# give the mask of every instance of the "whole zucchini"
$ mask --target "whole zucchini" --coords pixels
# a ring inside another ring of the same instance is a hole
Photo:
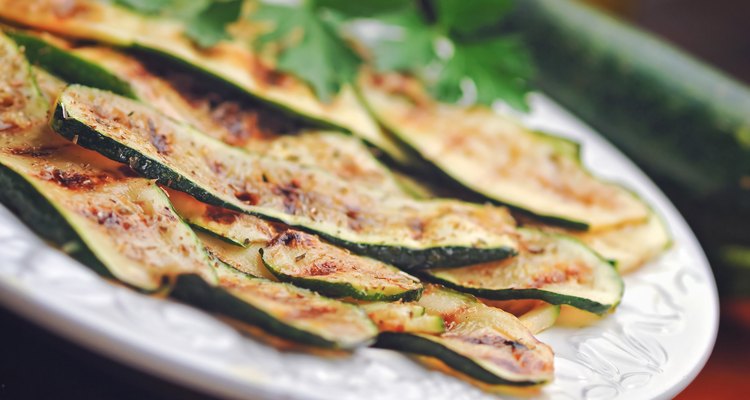
[[[750,232],[745,225],[750,218],[750,88],[651,35],[577,1],[565,0],[526,0],[520,2],[511,20],[511,29],[520,32],[527,40],[539,66],[539,83],[542,89],[603,134],[643,168],[672,199],[694,229],[715,269],[720,286],[728,293],[749,293],[735,289],[741,276],[734,273],[741,264],[722,249],[728,245],[750,245]]]

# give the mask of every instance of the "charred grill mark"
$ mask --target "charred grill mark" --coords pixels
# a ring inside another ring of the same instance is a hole
[[[280,245],[288,247],[300,247],[311,246],[313,243],[313,238],[305,233],[293,230],[285,230],[274,237],[269,243],[269,247]]]
[[[418,218],[414,218],[407,221],[408,226],[411,231],[411,235],[413,239],[417,240],[421,240],[424,236],[426,228],[426,222],[423,220]]]
[[[149,133],[149,138],[151,143],[160,155],[161,154],[168,155],[171,151],[171,146],[170,142],[169,137],[164,134],[159,133],[152,119],[148,118],[147,121],[147,125]]]
[[[347,209],[345,214],[348,219],[347,223],[349,228],[355,231],[361,231],[362,227],[362,217],[359,209],[355,207],[351,207]]]
[[[288,80],[288,76],[285,74],[277,70],[266,65],[263,61],[256,57],[250,65],[250,70],[251,74],[264,84],[274,86],[283,86]]]
[[[260,201],[260,196],[259,194],[246,191],[238,191],[240,192],[235,192],[234,196],[240,201],[244,203],[252,206],[257,205]]]
[[[272,192],[283,197],[283,205],[286,212],[294,215],[300,208],[301,201],[304,195],[299,189],[301,185],[297,179],[292,179],[287,185],[277,185],[272,188]]]
[[[23,148],[14,148],[9,150],[9,153],[15,155],[28,156],[36,158],[41,157],[45,157],[49,156],[58,150],[66,146],[67,145],[54,145],[49,145],[45,146],[38,146]]]
[[[319,262],[315,262],[308,268],[307,273],[310,276],[320,276],[329,275],[338,271],[338,266],[335,262],[330,260]]]
[[[204,216],[215,222],[222,224],[230,224],[236,221],[240,217],[240,213],[227,209],[220,207],[208,205],[205,212],[204,211]]]
[[[112,176],[104,173],[94,174],[86,174],[77,172],[65,171],[55,168],[47,168],[39,176],[41,178],[55,183],[62,187],[73,190],[80,190],[84,189],[89,190],[113,180]]]

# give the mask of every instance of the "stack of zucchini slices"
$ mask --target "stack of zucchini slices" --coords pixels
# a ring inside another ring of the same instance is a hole
[[[52,1],[0,2],[0,18],[36,31],[7,28],[0,40],[2,102],[0,117],[0,199],[38,233],[102,275],[143,292],[164,294],[253,327],[295,346],[348,350],[371,345],[432,357],[461,376],[484,385],[539,386],[554,379],[553,350],[533,336],[552,325],[561,310],[576,309],[601,316],[615,310],[623,294],[621,271],[633,269],[660,252],[670,241],[663,223],[640,199],[618,185],[596,178],[581,165],[578,146],[570,141],[532,131],[487,110],[437,104],[407,77],[364,74],[357,88],[346,88],[333,104],[320,103],[300,81],[282,88],[261,81],[240,61],[254,57],[247,48],[226,41],[217,52],[198,52],[169,21],[140,16],[105,2],[79,1],[83,11],[61,16]],[[430,181],[403,173],[416,165],[439,179]],[[454,198],[479,198],[477,203]]]

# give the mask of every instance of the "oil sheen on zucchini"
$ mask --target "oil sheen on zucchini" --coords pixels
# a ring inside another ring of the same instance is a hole
[[[451,267],[504,258],[516,253],[515,222],[506,209],[448,200],[421,201],[399,198],[353,186],[324,171],[254,154],[232,147],[199,132],[188,125],[177,122],[140,103],[99,90],[71,84],[60,97],[52,120],[53,128],[62,135],[117,161],[129,164],[131,168],[176,190],[183,191],[206,203],[282,222],[288,225],[317,233],[325,239],[354,251],[403,268]]]
[[[109,2],[92,0],[73,0],[61,3],[54,0],[28,0],[21,2],[13,0],[0,0],[0,19],[70,37],[95,41],[115,46],[139,50],[158,55],[202,75],[203,79],[208,79],[235,90],[285,113],[293,115],[313,125],[339,128],[350,132],[381,149],[395,160],[408,163],[408,156],[390,137],[383,133],[361,104],[351,87],[344,87],[340,93],[329,102],[321,102],[305,83],[288,74],[273,70],[259,57],[252,53],[247,44],[223,41],[214,46],[210,50],[202,51],[183,34],[183,25],[177,20],[140,15]]]
[[[412,148],[448,178],[466,188],[489,199],[532,214],[552,222],[583,230],[594,230],[647,220],[649,213],[648,207],[628,191],[617,185],[605,182],[591,175],[581,164],[578,145],[558,137],[533,132],[487,108],[440,104],[428,98],[414,82],[400,76],[373,76],[363,78],[362,93],[369,107],[377,118],[402,141]]]
[[[422,286],[418,279],[394,267],[373,259],[357,255],[323,242],[313,235],[266,222],[260,218],[205,204],[181,192],[169,191],[170,199],[178,213],[193,226],[213,237],[204,241],[209,248],[223,260],[236,268],[256,276],[273,277],[282,281],[290,282],[300,287],[311,289],[330,297],[348,297],[361,300],[408,300],[417,298],[421,292]]]
[[[86,46],[76,47],[65,41],[40,32],[13,31],[10,36],[26,49],[26,55],[35,64],[68,82],[106,90],[143,101],[166,115],[193,125],[201,131],[229,144],[272,157],[321,168],[334,174],[345,180],[397,196],[409,195],[390,170],[378,161],[364,143],[356,137],[333,131],[313,131],[283,134],[296,128],[286,126],[288,118],[280,118],[239,100],[235,97],[227,98],[210,86],[195,81],[194,77],[171,70],[162,71],[158,76],[135,58],[110,48]]]
[[[492,262],[452,269],[434,269],[425,271],[424,277],[479,297],[493,300],[534,299],[542,300],[552,304],[565,304],[598,314],[608,312],[619,304],[623,291],[622,279],[614,266],[576,239],[561,235],[543,233],[537,230],[521,228],[519,232],[520,251],[518,256],[499,262]]]
[[[304,344],[327,348],[350,349],[372,343],[378,330],[364,311],[354,305],[327,298],[305,289],[298,288],[292,285],[255,277],[235,269],[216,259],[213,264],[219,281],[219,287],[208,285],[195,276],[186,276],[180,277],[171,295],[178,299],[198,306],[209,311],[216,312],[241,321],[256,325],[277,336]]]
[[[198,274],[210,282],[215,280],[202,247],[189,227],[177,217],[162,190],[149,180],[132,176],[121,165],[61,139],[47,127],[48,102],[34,84],[30,67],[13,42],[1,35],[0,40],[0,83],[5,100],[0,111],[0,188],[0,198],[25,222],[38,233],[98,272],[116,278],[125,283],[146,291],[158,290],[166,280],[180,274]]]
[[[314,236],[303,232],[291,230],[281,232],[260,250],[264,265],[281,280],[291,282],[298,286],[309,288],[333,297],[351,297],[357,299],[378,301],[403,300],[414,300],[421,295],[422,285],[419,280],[394,267],[370,258],[353,255],[347,251],[334,246],[327,245]]]
[[[440,334],[423,334],[404,332],[381,332],[377,342],[378,346],[437,358],[451,368],[471,378],[493,385],[507,385],[528,386],[542,384],[554,379],[553,353],[550,347],[538,341],[516,317],[499,309],[487,306],[476,300],[473,296],[456,292],[433,285],[428,285],[417,304],[425,308],[428,314],[442,317],[445,322],[445,332]]]

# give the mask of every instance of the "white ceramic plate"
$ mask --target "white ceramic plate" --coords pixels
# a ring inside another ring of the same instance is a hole
[[[0,303],[70,340],[144,371],[214,395],[237,398],[392,399],[478,399],[495,397],[452,377],[426,369],[407,356],[387,350],[363,349],[346,358],[332,359],[297,353],[281,352],[244,336],[207,314],[179,303],[151,298],[108,283],[63,254],[43,243],[10,213],[0,206]],[[714,344],[718,321],[718,300],[713,277],[702,250],[681,216],[649,179],[611,145],[545,97],[534,96],[532,116],[524,119],[529,125],[558,133],[577,133],[571,137],[584,143],[584,161],[599,175],[626,183],[643,196],[666,219],[674,237],[675,247],[626,279],[625,295],[617,312],[594,326],[583,329],[554,328],[539,335],[541,340],[551,345],[556,353],[556,381],[543,390],[540,398],[629,399],[672,398],[692,380],[704,364]]]

